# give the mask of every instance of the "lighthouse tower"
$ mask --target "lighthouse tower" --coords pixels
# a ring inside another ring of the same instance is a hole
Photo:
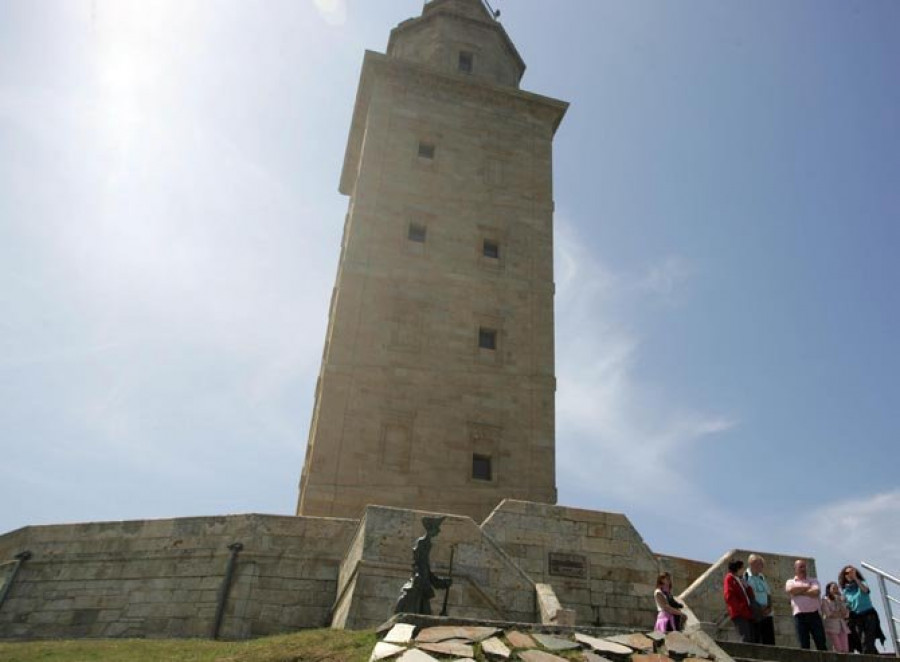
[[[420,16],[400,23],[391,33],[386,54],[365,53],[339,189],[349,200],[298,502],[299,515],[359,517],[367,503],[468,515],[480,522],[504,497],[555,504],[552,139],[568,104],[519,89],[525,65],[502,25],[476,0],[430,0]]]

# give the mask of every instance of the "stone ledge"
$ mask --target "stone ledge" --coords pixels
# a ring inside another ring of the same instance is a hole
[[[806,650],[796,648],[743,643],[739,642],[717,641],[720,647],[735,658],[768,662],[844,662],[850,660],[854,662],[882,662],[886,657],[879,655],[845,654],[828,651]]]

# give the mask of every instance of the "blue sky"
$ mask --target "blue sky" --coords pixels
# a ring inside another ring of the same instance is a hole
[[[732,547],[816,556],[822,577],[834,578],[841,563],[865,560],[900,573],[900,491],[896,478],[900,425],[898,267],[900,192],[900,4],[893,0],[728,1],[495,0],[503,23],[528,65],[523,88],[572,102],[555,142],[558,486],[560,504],[626,512],[653,550],[712,561]],[[0,0],[0,418],[4,463],[0,532],[31,524],[248,512],[293,513],[346,202],[337,185],[363,51],[384,50],[390,28],[421,10],[421,0],[202,1]]]

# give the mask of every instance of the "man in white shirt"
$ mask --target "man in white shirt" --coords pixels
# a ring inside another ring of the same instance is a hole
[[[823,651],[827,650],[823,623],[819,611],[820,606],[821,590],[819,582],[815,578],[807,577],[807,560],[799,559],[794,562],[795,577],[786,582],[785,589],[790,596],[796,633],[800,647],[808,650],[810,646],[810,638],[811,634],[818,650]]]

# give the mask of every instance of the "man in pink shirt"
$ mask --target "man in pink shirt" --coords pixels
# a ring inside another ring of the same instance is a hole
[[[807,561],[799,559],[794,562],[795,577],[786,582],[785,589],[790,596],[796,633],[801,649],[810,649],[810,634],[814,640],[817,650],[826,651],[826,640],[823,623],[819,612],[821,592],[820,585],[816,578],[807,577]]]

